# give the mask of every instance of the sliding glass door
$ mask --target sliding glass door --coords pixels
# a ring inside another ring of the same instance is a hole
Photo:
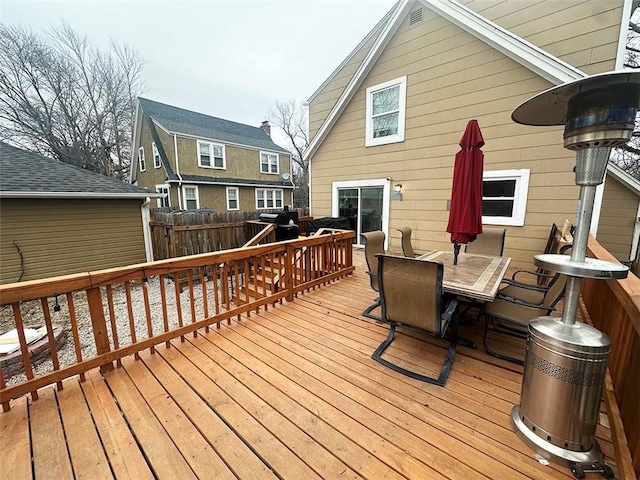
[[[355,244],[361,245],[360,235],[370,231],[381,230],[387,234],[388,222],[389,181],[385,179],[377,180],[334,182],[333,187],[333,216],[341,216],[349,219],[350,228],[356,232]]]

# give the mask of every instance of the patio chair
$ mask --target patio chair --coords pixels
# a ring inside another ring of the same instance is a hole
[[[403,253],[405,257],[414,258],[417,256],[413,249],[412,245],[411,240],[412,229],[408,226],[404,226],[396,230],[401,233],[401,240]]]
[[[500,289],[500,293],[505,296],[514,297],[528,302],[537,304],[542,303],[545,294],[561,276],[557,273],[553,274],[542,273],[526,270],[518,270],[512,274],[511,279],[503,279],[502,282],[506,287]],[[572,249],[572,244],[567,244],[560,248],[559,254],[566,254]],[[528,282],[524,281],[524,278],[532,279],[532,277],[536,279],[535,283]],[[540,281],[540,277],[544,277],[544,282]]]
[[[418,380],[441,386],[445,384],[455,355],[457,340],[457,299],[451,299],[444,308],[442,283],[444,268],[442,263],[397,256],[381,254],[377,256],[379,261],[378,277],[382,307],[382,320],[390,325],[389,334],[372,355],[373,359],[393,370]],[[397,326],[412,328],[434,336],[444,337],[450,324],[453,324],[447,356],[437,378],[424,375],[400,366],[382,357],[383,352],[393,342]]]
[[[381,231],[373,231],[361,234],[365,249],[365,257],[367,264],[371,288],[377,293],[379,293],[378,278],[378,258],[375,256],[384,252],[385,233]],[[381,321],[381,317],[370,313],[380,306],[380,297],[378,296],[374,301],[374,303],[365,309],[362,314],[365,317]]]
[[[549,315],[564,296],[566,285],[566,276],[560,273],[555,280],[545,292],[540,302],[530,302],[518,297],[505,295],[501,289],[495,300],[487,304],[482,313],[485,317],[485,327],[483,341],[485,350],[492,356],[523,365],[524,363],[522,359],[497,352],[489,347],[488,338],[490,326],[497,332],[522,338],[526,338],[529,322],[537,317]]]
[[[478,235],[474,241],[466,245],[465,250],[466,253],[473,253],[490,255],[501,256],[503,255],[506,233],[506,229],[485,229],[482,234]]]

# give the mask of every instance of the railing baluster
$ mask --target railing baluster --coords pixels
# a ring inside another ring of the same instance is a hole
[[[179,282],[180,274],[176,273],[173,277],[174,282],[175,300],[175,304],[177,313],[177,317],[179,327],[183,327],[182,308],[181,302],[180,287]],[[185,342],[185,338],[184,335],[181,335],[181,342]]]
[[[41,305],[45,322],[45,326],[47,333],[47,338],[49,346],[49,351],[51,358],[54,371],[60,370],[60,366],[58,357],[57,346],[52,324],[50,311],[47,298],[42,296],[41,300]],[[62,381],[56,382],[57,390],[62,390],[63,386]]]
[[[203,312],[204,318],[208,318],[209,316],[208,306],[207,287],[206,285],[207,283],[206,267],[200,267],[201,284],[202,290]],[[205,332],[209,334],[209,327],[207,324],[205,327]]]
[[[27,380],[33,379],[34,376],[29,353],[24,332],[24,328],[19,303],[14,303],[12,306],[13,313],[21,351],[21,356],[25,373]],[[33,390],[31,394],[33,400],[37,400],[38,396],[37,391]]]
[[[152,324],[151,311],[149,302],[148,285],[148,281],[146,277],[144,277],[142,282],[143,302],[144,300],[145,315],[147,326],[148,338],[153,338],[153,328]],[[150,348],[151,355],[155,353],[155,347],[152,345]]]
[[[196,315],[195,306],[194,293],[193,270],[189,268],[188,273],[188,279],[189,299],[191,323],[196,323]],[[196,338],[197,336],[197,330],[193,330],[193,337]]]
[[[113,293],[111,285],[107,285],[106,289],[108,309],[109,313],[111,331],[111,335],[114,349],[119,349],[119,343],[115,313],[113,301]],[[121,361],[119,358],[116,362],[116,367],[121,367]]]
[[[129,281],[124,282],[125,293],[127,308],[130,334],[132,343],[137,343],[137,337],[135,327],[134,317],[132,305],[131,291]],[[139,360],[139,354],[136,352],[134,355],[135,360]]]
[[[163,320],[164,332],[168,332],[169,330],[167,302],[165,283],[165,275],[161,274],[159,277],[159,282],[161,298],[162,308],[162,314]],[[170,341],[166,341],[165,344],[167,348],[171,347]]]

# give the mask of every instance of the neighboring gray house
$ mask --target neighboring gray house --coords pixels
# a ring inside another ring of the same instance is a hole
[[[165,197],[157,201],[157,206],[170,206],[185,209],[210,208],[218,211],[277,209],[292,204],[292,194],[294,186],[291,180],[292,171],[290,152],[271,141],[269,123],[264,121],[261,127],[255,127],[222,119],[142,98],[138,98],[133,138],[133,150],[136,154],[137,162],[132,162],[130,182],[163,193]]]
[[[126,265],[153,260],[148,233],[148,213],[149,197],[160,196],[155,193],[119,180],[95,173],[0,142],[0,284],[23,281]]]

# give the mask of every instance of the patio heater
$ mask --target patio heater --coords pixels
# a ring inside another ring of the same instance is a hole
[[[628,268],[623,265],[585,257],[597,185],[603,182],[611,148],[628,142],[634,128],[640,93],[640,72],[615,71],[588,77],[552,88],[527,100],[512,113],[512,120],[521,124],[537,126],[564,125],[564,147],[576,151],[575,183],[580,186],[574,241],[571,255],[536,254],[534,262],[537,266],[567,275],[566,295],[562,317],[538,317],[529,323],[523,380],[520,403],[512,409],[512,422],[515,430],[522,440],[544,458],[569,467],[576,478],[584,478],[585,472],[598,472],[608,478],[613,476],[611,468],[604,464],[600,447],[595,439],[595,433],[610,346],[608,337],[595,328],[575,320],[583,278],[618,279],[627,277]]]

